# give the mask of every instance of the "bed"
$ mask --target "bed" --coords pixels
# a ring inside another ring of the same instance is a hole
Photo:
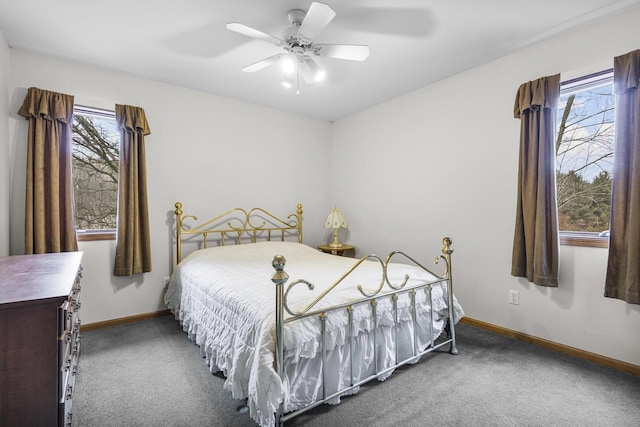
[[[435,260],[444,262],[444,274],[437,275],[403,252],[393,251],[383,258],[372,254],[356,259],[325,254],[302,243],[302,206],[298,205],[295,212],[282,219],[261,208],[247,210],[236,208],[201,223],[195,215],[185,215],[179,201],[175,204],[176,230],[176,264],[165,295],[165,303],[200,350],[212,373],[222,371],[226,378],[224,386],[234,397],[246,400],[250,415],[261,426],[282,425],[286,421],[323,403],[338,404],[341,397],[357,393],[361,384],[376,379],[383,382],[399,366],[418,362],[421,356],[447,346],[450,353],[457,354],[454,324],[465,314],[453,295],[451,261],[451,239],[443,238],[442,254]]]

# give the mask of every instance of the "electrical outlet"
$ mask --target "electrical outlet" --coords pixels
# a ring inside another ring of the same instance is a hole
[[[513,305],[519,305],[519,292],[514,290],[510,290],[509,293],[509,303]]]

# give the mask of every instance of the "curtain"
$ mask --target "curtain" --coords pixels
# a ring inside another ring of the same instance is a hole
[[[72,128],[74,97],[72,96],[30,87],[18,114],[28,119],[26,195],[25,212],[25,254],[35,254],[57,252],[78,251],[75,223],[72,175]]]
[[[517,93],[514,109],[514,117],[521,120],[517,206],[512,259],[512,275],[525,278],[536,285],[558,287],[559,243],[555,175],[555,142],[557,107],[560,90],[560,75],[556,74],[522,84]]]
[[[620,299],[633,304],[640,304],[640,49],[627,54],[614,58],[614,91],[616,95],[614,166],[613,173],[609,251],[605,289],[605,296]]]
[[[143,108],[124,105],[116,105],[116,119],[121,137],[120,148],[117,238],[114,271],[115,276],[127,276],[151,271],[151,253],[149,227],[147,195],[145,149],[144,136],[151,134]]]

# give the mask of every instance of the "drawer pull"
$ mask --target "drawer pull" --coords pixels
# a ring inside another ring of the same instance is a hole
[[[78,356],[80,352],[80,339],[79,335],[76,339],[75,344],[73,347],[72,351],[72,355],[74,356]]]

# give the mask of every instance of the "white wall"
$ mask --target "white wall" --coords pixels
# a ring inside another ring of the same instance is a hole
[[[9,71],[9,48],[1,30],[0,33],[0,256],[5,256],[9,254],[9,232],[10,228],[9,215],[9,204],[11,187],[10,180],[10,156],[8,110],[9,98],[8,93]]]
[[[84,272],[82,302],[82,316],[84,324],[162,310],[163,277],[169,275],[172,258],[173,205],[177,201],[183,202],[185,211],[203,217],[212,216],[233,207],[264,207],[279,215],[295,212],[297,202],[304,207],[305,242],[315,244],[324,239],[323,221],[330,208],[329,187],[331,123],[313,119],[97,68],[71,63],[10,49],[11,68],[9,90],[11,98],[10,121],[13,125],[10,140],[14,149],[10,160],[14,163],[11,222],[12,234],[11,253],[23,253],[24,180],[26,121],[16,115],[28,87],[33,86],[74,95],[77,104],[113,109],[116,102],[145,108],[152,133],[146,140],[151,238],[153,249],[153,272],[132,278],[117,278],[111,275],[115,248],[115,241],[80,242],[80,250],[84,251]]]
[[[576,31],[568,33],[403,96],[331,124],[113,72],[55,60],[11,49],[9,57],[0,38],[0,79],[9,65],[9,126],[3,123],[0,105],[0,134],[8,127],[11,174],[11,253],[22,252],[26,122],[15,114],[29,85],[74,94],[78,103],[111,109],[115,102],[145,107],[153,133],[147,139],[154,271],[136,280],[111,277],[115,242],[86,242],[79,244],[84,253],[83,321],[87,323],[161,310],[162,277],[169,274],[173,202],[182,200],[187,211],[201,215],[236,206],[263,206],[290,212],[299,201],[305,205],[305,241],[313,245],[328,237],[321,225],[331,205],[337,204],[350,224],[346,239],[357,246],[359,253],[385,253],[398,247],[427,261],[440,252],[440,238],[448,234],[454,241],[454,274],[457,294],[470,317],[639,365],[640,307],[602,297],[607,251],[602,249],[561,247],[561,286],[556,289],[541,288],[509,276],[515,207],[519,123],[511,117],[515,92],[521,82],[558,72],[568,77],[609,65],[612,57],[640,47],[640,8]],[[520,291],[520,306],[507,303],[509,289]],[[0,202],[5,207],[5,196],[1,187]],[[7,164],[0,150],[0,165]]]
[[[539,287],[509,275],[515,214],[519,122],[512,117],[516,89],[525,81],[560,72],[565,76],[612,65],[612,58],[640,47],[640,7],[632,10],[573,32],[560,35],[506,57],[465,72],[335,122],[333,129],[332,191],[350,226],[349,242],[357,246],[359,254],[370,252],[384,254],[399,247],[427,261],[439,253],[441,236],[451,236],[454,243],[453,267],[456,293],[469,317],[631,363],[640,365],[640,306],[603,297],[607,250],[561,246],[561,279],[558,289]],[[519,290],[520,306],[508,305],[508,291]]]

